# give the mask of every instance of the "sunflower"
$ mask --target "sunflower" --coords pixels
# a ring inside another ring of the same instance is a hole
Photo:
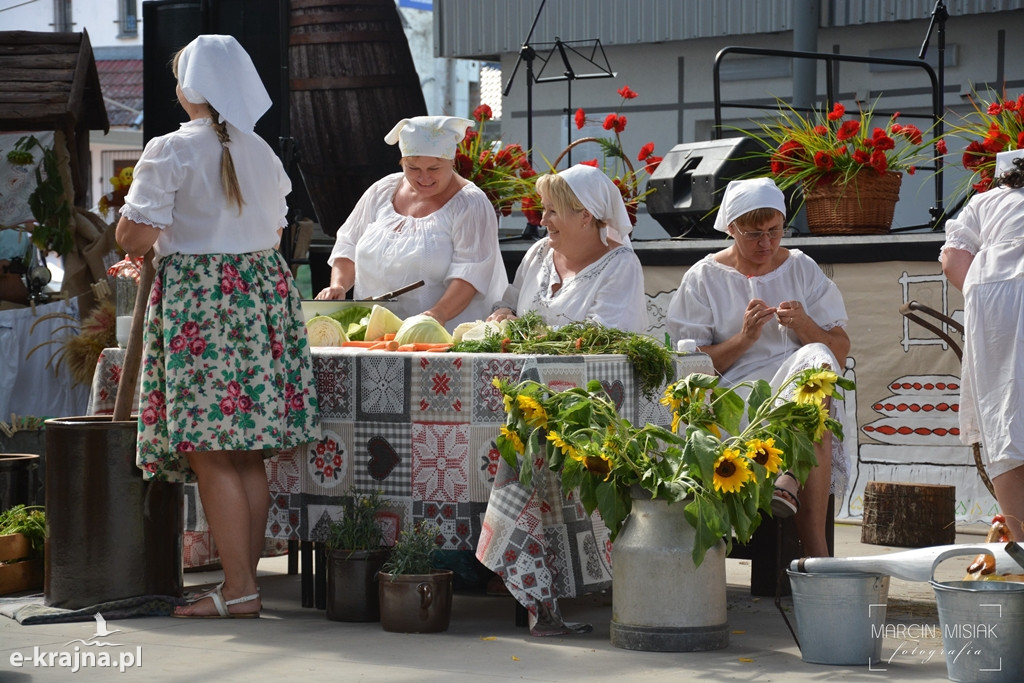
[[[532,427],[546,427],[547,423],[548,417],[544,408],[537,400],[532,397],[523,395],[517,396],[517,402],[519,409],[523,412],[526,422]]]
[[[782,461],[780,457],[782,450],[774,447],[775,442],[774,438],[769,438],[764,440],[758,439],[752,439],[747,445],[748,448],[746,457],[764,467],[768,473],[774,473],[779,471]]]
[[[569,443],[556,431],[552,430],[547,433],[547,440],[551,442],[557,447],[561,449],[564,454],[578,461],[582,461],[576,449]]]
[[[591,473],[599,476],[603,476],[603,481],[608,481],[611,475],[612,469],[614,464],[611,459],[606,456],[602,453],[590,454],[583,454],[581,461],[585,469]]]
[[[714,468],[713,483],[715,490],[730,493],[738,492],[753,476],[745,459],[741,457],[739,449],[726,448],[720,457],[716,460]]]
[[[826,429],[825,420],[829,416],[829,412],[823,404],[818,404],[818,423],[813,436],[815,442],[820,441]]]
[[[826,370],[821,370],[810,373],[795,389],[793,400],[798,403],[814,403],[821,404],[824,399],[832,395],[838,376],[834,372]]]
[[[506,414],[511,414],[513,397],[506,391],[506,387],[501,378],[497,376],[492,378],[491,385],[500,391],[502,395],[503,405]]]
[[[500,429],[500,436],[510,442],[518,454],[525,454],[525,447],[518,433],[507,425],[502,425]]]

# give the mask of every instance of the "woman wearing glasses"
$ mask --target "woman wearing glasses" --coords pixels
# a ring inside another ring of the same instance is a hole
[[[795,249],[781,248],[786,209],[784,196],[771,179],[762,178],[729,182],[714,227],[735,238],[729,247],[702,259],[687,271],[669,305],[666,322],[673,339],[694,339],[700,350],[708,354],[726,386],[762,378],[776,386],[803,368],[826,365],[841,374],[851,343],[844,327],[848,319],[840,292],[810,257]],[[829,492],[840,497],[845,489],[848,469],[841,442],[827,433],[815,447],[818,466],[813,469],[801,491],[793,475],[785,473],[778,478],[772,507],[776,517],[794,515],[805,556],[828,556],[825,531]],[[829,408],[833,417],[839,420],[843,412],[834,400]]]

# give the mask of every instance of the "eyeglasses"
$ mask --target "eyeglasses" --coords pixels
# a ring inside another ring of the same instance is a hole
[[[780,239],[783,235],[783,228],[779,227],[764,231],[743,231],[737,230],[737,233],[743,237],[746,240],[753,242],[759,241],[766,237],[771,240]]]

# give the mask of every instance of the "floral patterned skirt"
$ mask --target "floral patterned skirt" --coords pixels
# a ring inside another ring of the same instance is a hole
[[[137,462],[145,478],[179,482],[196,481],[186,456],[190,452],[233,450],[263,452],[268,459],[281,449],[320,439],[315,383],[299,295],[286,262],[275,249],[241,254],[175,254],[160,260],[147,310],[141,373]]]

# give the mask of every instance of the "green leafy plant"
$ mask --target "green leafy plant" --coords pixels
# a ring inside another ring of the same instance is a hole
[[[622,354],[627,356],[633,366],[640,389],[646,396],[651,396],[675,378],[674,353],[663,344],[649,336],[607,327],[593,321],[578,321],[556,328],[549,327],[535,311],[530,311],[517,318],[508,320],[503,334],[488,332],[483,339],[463,340],[454,344],[451,351],[458,353],[515,353],[561,355],[584,354]]]
[[[575,491],[587,512],[599,511],[614,540],[631,509],[633,487],[641,487],[653,498],[672,502],[686,501],[685,516],[696,531],[693,561],[699,566],[707,550],[724,538],[729,547],[733,536],[746,543],[770,507],[775,477],[789,469],[802,484],[815,463],[814,445],[827,430],[842,439],[842,426],[830,417],[824,399],[842,397],[836,388],[853,389],[853,382],[825,369],[809,369],[794,375],[775,392],[764,379],[723,389],[718,377],[694,373],[668,386],[661,401],[674,413],[671,428],[650,424],[637,427],[621,417],[598,381],[590,381],[586,387],[556,392],[532,380],[513,385],[496,377],[493,384],[502,392],[508,418],[496,442],[505,461],[518,471],[522,485],[530,487],[535,468],[543,466],[560,473],[564,493]],[[737,391],[742,388],[750,389],[745,401]]]
[[[393,580],[396,576],[406,574],[428,574],[434,566],[433,559],[439,548],[438,537],[441,529],[433,522],[422,522],[409,529],[403,529],[398,539],[392,548],[389,558],[383,565],[383,571],[391,576]]]
[[[20,533],[27,537],[34,553],[42,555],[45,543],[45,513],[43,507],[37,506],[16,505],[0,514],[0,536]]]
[[[374,550],[385,547],[385,539],[377,515],[387,506],[381,491],[373,491],[365,494],[351,493],[342,518],[331,523],[326,541],[327,549],[349,551]]]
[[[71,228],[72,216],[72,208],[66,197],[64,184],[60,174],[58,159],[53,149],[44,147],[35,136],[28,135],[19,139],[12,151],[8,153],[8,160],[17,159],[11,163],[30,164],[34,159],[31,153],[32,147],[38,147],[42,154],[42,170],[35,168],[36,188],[28,198],[29,206],[38,225],[32,229],[32,242],[45,253],[54,251],[63,256],[73,250],[74,244]]]

